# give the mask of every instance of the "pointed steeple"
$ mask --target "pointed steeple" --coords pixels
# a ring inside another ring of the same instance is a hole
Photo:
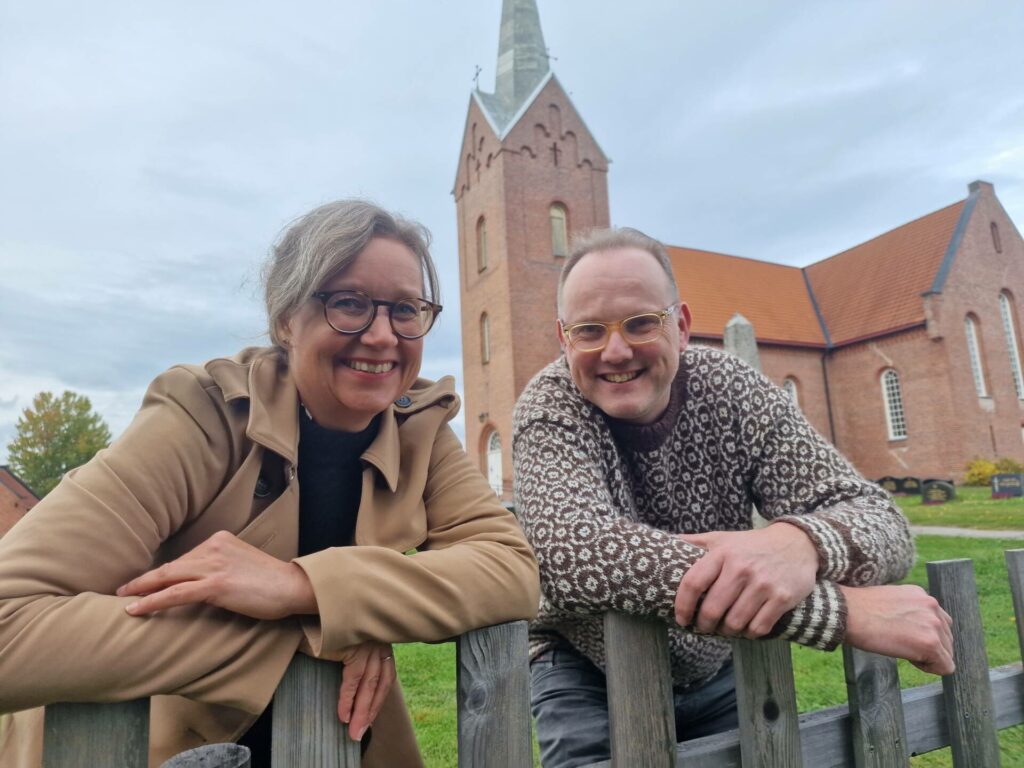
[[[536,0],[503,0],[502,16],[496,74],[495,94],[508,114],[514,113],[549,71],[548,57],[541,28]]]
[[[478,88],[475,93],[498,133],[503,132],[531,95],[550,73],[548,57],[541,28],[536,0],[503,0],[502,15],[494,94],[486,93]]]

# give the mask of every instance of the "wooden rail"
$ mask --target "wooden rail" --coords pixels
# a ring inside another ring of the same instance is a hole
[[[460,766],[493,766],[497,768],[518,768],[532,764],[526,622],[519,621],[471,631],[457,638],[457,696],[459,716]],[[339,665],[297,654],[275,692],[272,725],[271,764],[277,768],[358,768],[360,761],[359,744],[348,738],[347,729],[336,716],[341,673]],[[110,704],[55,704],[45,709],[43,768],[73,768],[79,766],[117,766],[121,768],[147,768],[149,699]],[[249,765],[249,749],[235,745],[217,744],[187,751],[164,763],[163,768],[243,768]]]
[[[1024,723],[1024,673],[1020,664],[988,669],[972,565],[967,559],[928,563],[929,588],[954,620],[954,658],[958,670],[938,683],[900,690],[895,660],[848,648],[843,650],[849,704],[797,716],[791,667],[786,643],[737,641],[734,651],[741,728],[677,745],[665,625],[629,616],[608,613],[605,623],[612,758],[593,767],[691,768],[828,766],[866,768],[906,767],[910,756],[950,746],[956,768],[1000,766],[996,730]],[[472,631],[456,640],[459,768],[527,768],[532,765],[525,621]],[[300,656],[293,661],[275,696],[272,764],[291,768],[358,767],[360,752],[334,714],[340,673],[337,665]],[[145,768],[148,731],[148,700],[115,704],[61,704],[46,708],[44,768],[84,765],[110,765]],[[244,747],[213,745],[176,756],[164,768],[242,768]],[[1006,556],[1021,647],[1024,653],[1024,550],[1010,550]]]

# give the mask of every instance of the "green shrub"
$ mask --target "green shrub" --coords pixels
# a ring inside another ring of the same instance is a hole
[[[1024,473],[1024,464],[1013,459],[1009,458],[1002,458],[995,461],[995,466],[997,473]]]
[[[990,484],[992,475],[996,474],[998,470],[995,463],[987,459],[979,458],[975,458],[968,463],[964,480],[964,484],[970,486],[986,486]]]

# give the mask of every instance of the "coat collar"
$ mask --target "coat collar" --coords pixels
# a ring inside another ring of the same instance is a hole
[[[242,399],[250,401],[246,434],[249,439],[275,452],[294,465],[298,455],[298,393],[287,366],[272,348],[247,348],[231,358],[218,358],[207,363],[205,368],[220,388],[226,402]],[[406,394],[399,398],[382,413],[378,435],[361,457],[379,471],[392,493],[397,489],[401,466],[400,424],[411,415],[437,404],[448,411],[447,418],[454,416],[459,406],[458,396],[454,393],[454,377],[446,376],[435,382],[418,378]]]

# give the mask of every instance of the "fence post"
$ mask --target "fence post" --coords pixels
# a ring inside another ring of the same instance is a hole
[[[931,592],[953,619],[953,647],[956,672],[942,678],[946,714],[954,767],[985,766],[989,768],[1001,765],[994,715],[994,707],[982,626],[972,563],[967,559],[927,562],[927,572]]]
[[[458,728],[458,765],[462,768],[486,767],[525,768],[532,766],[532,755],[527,626],[526,621],[516,621],[470,631],[460,636],[456,643]]]
[[[44,726],[43,768],[65,768],[76,765],[93,766],[114,765],[125,768],[146,768],[148,763],[149,719],[149,698],[124,702],[100,704],[84,703],[60,703],[45,707]]]
[[[1008,570],[1019,644],[1024,659],[1024,549],[1007,550],[1004,554]]]
[[[843,655],[851,723],[851,739],[853,744],[855,765],[859,768],[905,768],[908,764],[906,728],[904,719],[897,663],[895,659],[867,652],[848,646],[843,646]]]
[[[788,642],[781,640],[754,640],[733,640],[733,656],[735,669],[742,763],[745,768],[801,768],[802,758],[791,656]]]
[[[606,673],[611,751],[611,767],[616,768],[673,768],[676,763],[676,732],[666,625],[662,622],[631,615],[609,612],[604,617]]]
[[[337,711],[342,667],[340,663],[315,659],[304,654],[296,654],[279,684],[273,700],[271,751],[271,763],[274,768],[357,768],[360,764],[360,743],[349,739],[347,727],[339,721]]]

